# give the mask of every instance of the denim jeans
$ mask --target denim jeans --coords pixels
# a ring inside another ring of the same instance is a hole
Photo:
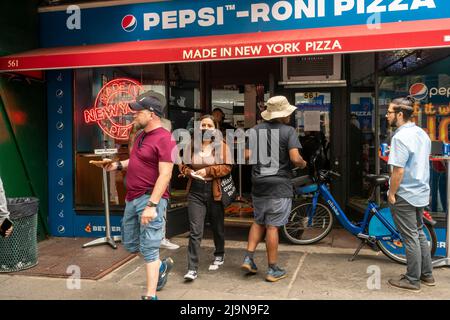
[[[432,276],[432,265],[430,248],[423,229],[424,225],[423,220],[423,208],[414,207],[401,197],[396,194],[396,201],[395,205],[389,204],[395,223],[401,235],[405,247],[407,264],[407,272],[405,276],[411,283],[420,284],[420,279],[421,275],[428,276]]]
[[[214,238],[215,249],[214,256],[224,256],[224,209],[221,201],[215,201],[212,192],[212,183],[197,180],[193,180],[188,197],[188,210],[190,229],[190,234],[188,250],[188,270],[198,271],[200,245],[203,237],[204,227],[206,215],[208,214],[209,216]]]
[[[164,215],[167,208],[167,199],[161,198],[156,209],[157,217],[146,225],[141,225],[141,216],[150,198],[150,195],[144,195],[131,201],[126,201],[126,205],[124,215],[122,222],[122,237],[124,246],[127,251],[134,253],[139,252],[143,255],[144,259],[147,263],[155,261],[159,259],[159,247],[164,234],[163,230],[164,226]]]

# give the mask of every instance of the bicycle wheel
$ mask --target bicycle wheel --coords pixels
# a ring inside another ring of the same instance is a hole
[[[395,241],[391,240],[378,240],[377,243],[378,246],[383,253],[392,260],[402,264],[406,264],[406,260],[405,249],[402,240]],[[369,230],[370,235],[383,235],[390,236],[389,231],[379,221],[374,215],[369,224]],[[437,237],[434,228],[430,225],[424,224],[424,232],[430,244],[431,256],[434,256],[437,246]],[[395,226],[390,210],[386,208],[381,210],[380,212],[391,224],[391,225]]]
[[[328,207],[321,203],[317,203],[316,210],[313,214],[311,219],[311,221],[308,214],[312,211],[312,202],[307,202],[297,206],[291,211],[288,222],[282,229],[283,236],[293,244],[305,245],[315,243],[323,239],[328,235],[332,228],[334,218]]]

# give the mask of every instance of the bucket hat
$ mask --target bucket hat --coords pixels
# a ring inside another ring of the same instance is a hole
[[[268,100],[266,106],[267,106],[266,110],[261,113],[262,118],[267,121],[278,118],[283,118],[289,116],[293,112],[298,109],[289,103],[286,97],[282,96],[274,96]]]

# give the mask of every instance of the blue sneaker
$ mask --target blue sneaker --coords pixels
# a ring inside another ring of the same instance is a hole
[[[174,263],[171,257],[162,260],[162,269],[163,271],[162,272],[160,267],[160,269],[157,287],[157,291],[161,291],[167,282],[168,275],[173,266]]]
[[[254,273],[253,274],[257,273],[258,268],[257,267],[255,263],[252,258],[248,257],[250,256],[245,256],[243,263],[241,266],[242,269],[250,273]]]
[[[272,268],[269,267],[269,268],[266,275],[266,280],[270,282],[275,282],[286,277],[287,277],[286,271],[277,266],[276,266]]]

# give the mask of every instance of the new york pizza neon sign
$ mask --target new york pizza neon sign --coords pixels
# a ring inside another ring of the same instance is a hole
[[[95,102],[94,107],[90,109],[84,110],[84,120],[86,124],[97,123],[103,132],[107,135],[117,140],[128,140],[133,124],[130,115],[135,112],[129,108],[129,103],[135,101],[137,96],[143,91],[142,85],[138,82],[132,79],[124,78],[119,78],[111,81],[104,85],[97,95]]]

